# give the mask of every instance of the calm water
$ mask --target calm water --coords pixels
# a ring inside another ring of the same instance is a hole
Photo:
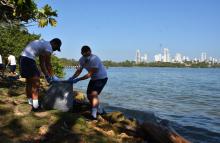
[[[220,143],[220,69],[203,69],[181,68],[111,68],[107,69],[109,80],[101,95],[101,102],[113,107],[120,107],[117,109],[131,109],[130,112],[145,111],[140,113],[153,112],[158,117],[169,121],[176,130],[182,135],[193,142],[207,142]],[[88,80],[77,83],[74,87],[85,91],[88,83]],[[66,77],[69,77],[74,71],[73,69],[65,69]],[[143,118],[143,116],[137,116],[137,118]]]

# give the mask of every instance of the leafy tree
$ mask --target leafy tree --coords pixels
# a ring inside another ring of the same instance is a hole
[[[3,57],[7,57],[8,54],[12,54],[18,57],[23,49],[27,44],[29,42],[33,40],[41,38],[40,37],[40,35],[32,34],[28,33],[28,31],[17,26],[14,26],[9,28],[1,27],[0,25],[0,52]]]
[[[40,38],[40,35],[33,34],[27,33],[29,32],[25,29],[20,28],[19,26],[14,26],[9,28],[1,27],[0,25],[0,53],[4,59],[5,62],[9,54],[14,54],[18,61],[18,58],[20,54],[24,48],[29,42]],[[52,64],[55,74],[56,74],[61,77],[64,75],[63,71],[63,67],[58,57],[52,56]]]
[[[35,22],[37,22],[39,27],[43,27],[48,25],[49,24],[52,26],[56,26],[57,22],[54,17],[57,17],[57,11],[52,9],[51,6],[47,5],[43,6],[45,7],[39,8],[37,6],[36,1],[32,0],[0,0],[0,24],[3,25],[17,25],[30,23]]]
[[[57,17],[57,11],[52,9],[50,5],[45,5],[44,7],[40,8],[37,7],[36,1],[32,0],[0,0],[0,53],[3,57],[7,57],[9,55],[7,54],[12,54],[16,56],[18,58],[21,52],[26,45],[31,41],[40,38],[40,35],[32,34],[28,33],[28,30],[24,27],[28,24],[33,23],[38,23],[39,28],[40,27],[44,27],[48,25],[49,24],[52,26],[56,26],[57,22],[54,17]],[[63,76],[63,67],[60,62],[59,58],[52,56],[52,61],[54,72],[59,76]]]
[[[73,59],[61,58],[60,57],[60,62],[62,65],[63,66],[74,66],[78,65],[78,62],[77,61]]]
[[[58,57],[54,56],[52,56],[52,64],[53,70],[56,75],[60,77],[63,77],[64,75],[63,69],[64,67],[61,63],[61,61]]]

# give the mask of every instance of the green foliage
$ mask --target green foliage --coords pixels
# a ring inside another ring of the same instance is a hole
[[[192,62],[191,67],[196,68],[205,68],[209,67],[209,64],[205,62],[200,62],[202,63],[193,63]]]
[[[63,68],[65,67],[61,64],[61,60],[57,57],[53,55],[52,58],[52,64],[53,70],[56,75],[60,77],[63,77],[64,75]]]
[[[220,63],[216,64],[218,63],[215,64],[211,66],[215,68],[220,68]]]
[[[61,58],[60,57],[60,61],[61,65],[65,67],[66,66],[75,66],[79,63],[77,61],[73,59]]]
[[[61,63],[61,60],[57,57],[54,55],[52,55],[51,58],[51,62],[53,71],[55,75],[59,77],[63,77],[65,75],[63,71],[64,67]],[[40,65],[39,58],[37,58],[36,61],[37,64],[39,69],[40,69]]]
[[[150,62],[152,63],[148,63],[144,66],[153,67],[177,67],[178,68],[185,67],[185,65],[180,63],[176,63],[162,62]]]
[[[27,44],[28,43],[33,40],[41,38],[40,37],[40,35],[31,34],[27,32],[28,31],[17,26],[9,27],[11,28],[5,27],[7,28],[3,27],[0,26],[0,51],[1,55],[5,58],[9,55],[7,54],[12,54],[16,56],[18,58],[20,54],[24,48]]]
[[[38,10],[38,14],[36,14],[36,18],[38,19],[38,26],[40,27],[44,27],[48,25],[48,22],[51,26],[55,26],[57,25],[57,21],[52,17],[57,17],[57,15],[56,11],[53,11],[51,7],[49,5],[45,5],[42,9]]]
[[[44,27],[48,25],[49,24],[52,26],[56,26],[57,23],[54,17],[57,17],[57,11],[52,9],[51,6],[47,5],[46,5],[42,8],[41,9],[37,7],[36,1],[32,0],[0,0],[0,22],[1,24],[20,25],[21,23],[25,24],[23,23],[37,22],[39,27]]]
[[[216,68],[220,67],[220,64],[210,64],[205,62],[195,63],[191,62],[179,63],[160,62],[156,62],[142,63],[137,64],[133,61],[129,61],[127,60],[122,62],[118,62],[110,61],[106,60],[108,61],[103,61],[104,65],[107,67],[131,67],[135,66],[140,67],[172,67],[181,68],[185,67],[200,68],[205,68],[212,67]]]
[[[103,64],[107,67],[131,67],[135,65],[135,62],[133,61],[131,61],[127,60],[122,62],[116,62],[109,60],[105,61],[103,61]]]

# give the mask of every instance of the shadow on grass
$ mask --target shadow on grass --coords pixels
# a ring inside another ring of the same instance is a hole
[[[74,131],[72,128],[75,126],[73,125],[79,124],[83,126],[84,126],[84,119],[80,116],[67,112],[59,112],[55,114],[58,118],[57,122],[53,124],[49,127],[49,132],[45,135],[45,139],[44,142],[53,143],[51,142],[68,143],[76,143],[81,142],[81,139],[79,133],[74,132]],[[80,131],[80,128],[79,129]]]
[[[0,129],[0,134],[1,142],[3,143],[7,143],[16,141],[16,139],[21,137],[25,132],[24,128],[23,130],[23,126],[20,122],[19,119],[13,119],[5,126],[0,128],[1,130]]]
[[[4,108],[6,109],[2,108],[0,110],[0,116],[5,116],[3,115],[10,114],[8,113],[12,110],[8,109]]]

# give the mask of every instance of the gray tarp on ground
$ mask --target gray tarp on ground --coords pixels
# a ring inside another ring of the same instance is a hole
[[[73,84],[67,81],[55,81],[57,82],[53,82],[47,91],[45,96],[42,99],[41,104],[44,109],[57,109],[65,112],[71,110],[73,107]]]

